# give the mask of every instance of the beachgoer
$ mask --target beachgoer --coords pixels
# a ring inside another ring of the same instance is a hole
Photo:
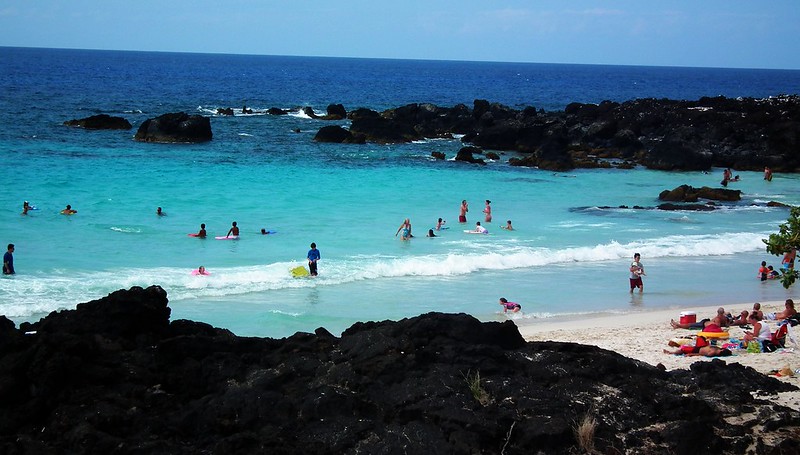
[[[205,267],[201,265],[201,266],[197,267],[199,268],[191,273],[194,275],[210,275],[210,272],[207,271]]]
[[[765,167],[764,170],[764,175],[763,179],[767,181],[771,181],[772,179],[772,172],[770,168],[769,167]]]
[[[775,270],[774,269],[772,265],[770,265],[767,267],[769,271],[769,279],[776,279],[780,277],[780,272],[779,272]]]
[[[10,275],[15,274],[15,271],[13,261],[13,254],[15,250],[15,244],[8,244],[7,251],[4,255],[3,262],[3,274]]]
[[[319,251],[316,246],[316,244],[312,242],[310,245],[310,249],[308,252],[307,256],[310,274],[312,276],[317,276],[318,274],[317,267],[317,263],[321,256]]]
[[[796,248],[793,248],[785,254],[782,260],[782,268],[788,270],[793,270],[796,256]]]
[[[720,307],[717,311],[717,315],[713,319],[706,318],[694,323],[679,323],[674,321],[674,318],[670,321],[672,328],[697,329],[707,332],[722,332],[722,327],[727,327],[729,324],[729,320],[725,312],[724,308]]]
[[[165,216],[166,214],[166,213],[162,211],[162,207],[157,207],[157,212],[156,212],[158,216]]]
[[[468,204],[466,200],[462,200],[462,202],[460,208],[459,219],[459,223],[465,223],[467,222],[466,218],[466,214],[468,211]]]
[[[695,345],[680,345],[672,340],[668,344],[672,347],[678,347],[678,350],[670,350],[664,349],[663,352],[667,354],[691,356],[704,356],[708,357],[729,356],[733,353],[728,349],[710,345],[704,337],[697,337]]]
[[[499,300],[499,304],[503,306],[504,313],[510,311],[517,314],[521,309],[521,305],[515,302],[509,302],[506,298],[502,297]]]
[[[510,231],[514,230],[511,220],[507,220],[507,224],[505,226],[501,226],[501,228]]]
[[[639,292],[642,293],[643,291],[643,282],[641,277],[646,274],[643,267],[642,263],[640,261],[640,256],[639,252],[634,254],[634,259],[629,268],[630,274],[629,280],[630,282],[630,293],[634,293],[633,292],[635,288],[639,288]]]
[[[436,237],[436,234],[435,236],[434,231],[433,229],[429,229],[427,236],[428,237]]]
[[[412,236],[411,232],[412,228],[409,218],[406,218],[401,224],[398,229],[395,235],[396,237],[402,230],[401,240],[409,240]]]
[[[785,303],[785,307],[783,311],[776,313],[769,313],[764,315],[764,319],[771,320],[780,320],[787,319],[793,317],[797,314],[794,303],[792,299],[786,299]]]
[[[732,173],[730,169],[731,168],[726,168],[723,172],[723,179],[720,183],[724,186],[727,186],[728,182],[732,179]]]
[[[485,222],[490,223],[492,220],[491,205],[491,201],[486,199],[485,203],[485,207],[483,211],[485,215]]]
[[[197,237],[205,238],[207,235],[206,229],[206,225],[203,223],[201,223],[199,232],[197,233]]]
[[[24,201],[23,206],[23,210],[21,214],[23,215],[27,215],[27,214],[30,209],[30,207],[28,201]]]
[[[758,313],[754,313],[749,316],[748,321],[753,326],[752,331],[746,331],[742,340],[746,343],[755,340],[762,342],[765,340],[771,340],[772,334],[768,325],[762,321],[762,319]]]
[[[264,228],[261,228],[261,234],[263,235],[267,235],[271,233]]]
[[[231,235],[235,236],[239,236],[239,229],[236,221],[232,221],[232,227],[231,227],[226,235],[226,237],[230,237]]]
[[[752,311],[743,310],[738,317],[734,318],[731,317],[730,314],[727,315],[729,320],[729,325],[734,326],[739,326],[749,324],[749,321],[748,321],[750,314],[758,314],[759,318],[763,319],[763,313],[761,310],[761,306],[759,302],[755,302]]]
[[[442,229],[444,224],[447,222],[445,221],[440,217],[439,219],[438,217],[438,221],[435,229],[438,231]]]
[[[756,276],[760,277],[761,282],[762,281],[766,281],[769,277],[769,268],[768,270],[766,261],[762,261],[761,265],[758,271],[758,275]]]
[[[65,208],[59,213],[66,215],[71,215],[77,213],[77,211],[72,209],[71,205],[67,204]]]
[[[481,222],[476,222],[476,226],[473,232],[483,234],[488,234],[488,230],[485,227],[481,226]]]

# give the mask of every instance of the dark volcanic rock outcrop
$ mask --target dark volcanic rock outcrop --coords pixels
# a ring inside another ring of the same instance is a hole
[[[751,391],[772,392],[797,389],[735,363],[699,362],[689,371],[668,372],[596,347],[554,342],[525,342],[512,322],[482,323],[467,315],[428,314],[395,322],[356,323],[338,338],[323,329],[282,339],[241,338],[202,323],[180,320],[170,322],[165,291],[158,287],[116,292],[103,299],[79,305],[76,310],[53,313],[38,323],[17,328],[3,317],[0,324],[0,452],[16,454],[69,453],[278,453],[365,453],[486,454],[579,453],[574,428],[586,415],[597,420],[594,443],[598,453],[791,453],[772,448],[798,448],[800,413],[777,404],[752,398]]]
[[[80,119],[76,119],[65,121],[64,125],[72,127],[76,127],[94,130],[111,129],[116,129],[127,130],[133,127],[127,119],[120,117],[110,116],[106,114],[100,114]]]
[[[472,109],[462,104],[449,108],[426,104],[410,104],[379,113],[362,108],[348,114],[353,121],[351,131],[363,134],[368,142],[399,143],[426,138],[443,138],[462,133],[464,143],[484,149],[519,152],[522,156],[513,158],[513,165],[538,167],[555,170],[564,170],[576,167],[611,167],[630,168],[635,164],[661,170],[707,170],[714,166],[729,167],[740,170],[761,170],[767,165],[777,172],[797,172],[800,168],[800,97],[793,95],[763,99],[715,97],[691,101],[640,99],[620,103],[605,101],[597,105],[572,103],[562,112],[546,112],[530,107],[518,110],[484,100],[474,100]]]
[[[155,118],[149,119],[142,123],[134,137],[136,141],[149,142],[174,143],[189,143],[206,142],[212,140],[212,132],[209,118],[198,115],[189,115],[183,112],[177,113],[168,113]]]
[[[700,199],[723,201],[728,201],[732,202],[741,200],[741,190],[734,190],[719,188],[702,187],[698,189],[688,185],[682,185],[672,190],[664,190],[659,195],[659,200],[675,202],[696,202]]]

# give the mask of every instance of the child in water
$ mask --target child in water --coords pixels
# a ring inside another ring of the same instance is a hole
[[[509,311],[516,313],[520,311],[521,309],[521,305],[517,303],[513,302],[509,302],[505,297],[499,299],[499,304],[503,306],[504,308],[504,313],[507,313]]]

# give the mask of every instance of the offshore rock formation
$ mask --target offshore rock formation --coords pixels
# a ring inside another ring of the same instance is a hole
[[[129,121],[121,117],[110,116],[106,114],[100,114],[80,119],[76,119],[65,121],[63,124],[67,126],[82,128],[93,130],[114,129],[128,130],[132,128],[132,126]]]
[[[191,143],[206,142],[212,140],[212,132],[209,118],[198,115],[189,115],[184,112],[164,114],[158,117],[146,120],[140,126],[134,138],[135,140],[145,142],[174,143]]]
[[[800,413],[773,402],[755,399],[750,392],[772,393],[796,388],[735,363],[728,365],[719,360],[695,363],[690,370],[669,372],[595,347],[553,342],[525,342],[512,322],[482,323],[468,315],[432,313],[396,322],[357,323],[337,338],[324,329],[280,339],[238,337],[225,330],[186,320],[169,321],[166,291],[157,286],[117,291],[100,300],[79,304],[75,310],[55,312],[35,324],[22,324],[19,330],[4,317],[0,317],[0,452],[18,454],[67,453],[324,453],[415,453],[438,454],[483,453],[579,453],[575,427],[587,416],[596,420],[593,444],[598,453],[788,453],[800,444]]]
[[[708,97],[695,101],[639,99],[621,103],[605,101],[597,105],[572,103],[562,112],[547,112],[530,107],[518,110],[484,100],[475,100],[472,109],[462,104],[449,108],[426,104],[411,104],[382,112],[361,108],[349,113],[352,134],[362,134],[369,143],[402,143],[428,138],[447,138],[460,133],[463,142],[487,150],[518,152],[521,156],[509,159],[511,165],[532,166],[559,171],[575,168],[609,167],[628,168],[639,165],[662,170],[707,170],[714,166],[734,168],[740,170],[761,170],[767,165],[777,172],[796,172],[800,166],[800,96],[775,96],[767,99]]]

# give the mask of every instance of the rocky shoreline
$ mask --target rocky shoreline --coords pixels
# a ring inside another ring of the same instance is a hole
[[[372,143],[383,144],[401,143],[436,138],[459,138],[465,145],[455,156],[456,161],[485,164],[487,159],[502,160],[500,153],[514,152],[508,161],[511,165],[561,171],[579,168],[631,168],[638,166],[659,170],[705,171],[717,167],[759,171],[769,166],[774,172],[799,172],[800,165],[800,95],[782,95],[764,99],[707,97],[694,101],[659,99],[637,99],[621,103],[606,101],[599,104],[570,103],[562,112],[549,112],[531,107],[518,110],[485,100],[475,100],[471,108],[464,104],[444,108],[427,103],[410,104],[380,112],[362,107],[348,112],[342,104],[330,104],[325,115],[317,115],[311,107],[296,108],[310,118],[325,121],[349,120],[349,129],[340,124],[320,127],[313,140],[319,142],[358,144]],[[138,129],[135,140],[149,142],[203,142],[212,140],[211,126],[207,117],[182,113],[170,113],[145,121]],[[123,128],[128,121],[118,117],[94,116],[89,118],[66,121],[65,125],[95,129]],[[243,107],[240,112],[247,114],[286,115],[289,111],[275,107],[259,112]],[[235,115],[233,108],[219,108],[217,116]],[[433,151],[431,157],[446,160],[445,152]]]
[[[283,339],[237,337],[228,331],[193,321],[171,320],[166,292],[158,286],[117,291],[102,299],[77,305],[77,309],[54,312],[37,323],[16,326],[0,316],[0,452],[13,454],[72,453],[523,453],[797,453],[800,442],[800,412],[753,396],[752,391],[768,395],[797,388],[740,365],[717,360],[695,363],[690,370],[667,371],[596,347],[557,342],[525,342],[514,323],[482,323],[468,315],[432,313],[398,321],[356,323],[338,338],[322,328]]]

